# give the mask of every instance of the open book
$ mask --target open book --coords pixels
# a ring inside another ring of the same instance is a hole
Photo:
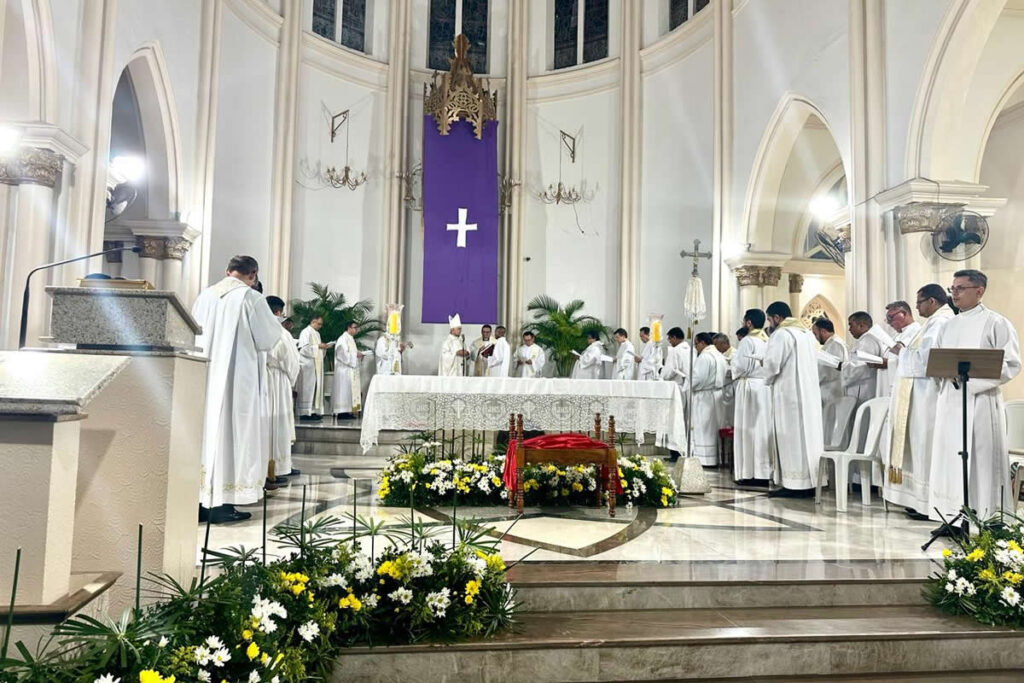
[[[881,357],[870,354],[860,350],[856,350],[854,354],[855,359],[864,363],[871,364],[880,364],[884,361]]]
[[[833,355],[822,350],[819,350],[817,356],[818,362],[823,365],[836,369],[837,369],[842,361],[839,357]]]

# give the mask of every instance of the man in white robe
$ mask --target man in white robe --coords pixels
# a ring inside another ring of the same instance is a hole
[[[492,328],[490,324],[486,324],[481,327],[481,336],[471,342],[469,347],[470,355],[470,362],[474,365],[471,367],[473,376],[481,377],[488,376],[488,358],[483,353],[493,346],[494,342],[492,338]]]
[[[207,388],[201,462],[200,515],[214,523],[247,520],[251,514],[236,511],[233,506],[255,503],[260,499],[266,481],[269,431],[268,398],[265,360],[262,366],[260,354],[270,351],[281,337],[281,326],[259,293],[253,288],[258,276],[258,263],[250,256],[236,256],[229,262],[224,279],[203,291],[192,306],[192,315],[202,328],[202,335],[197,338],[197,345],[209,360],[207,368]]]
[[[812,332],[820,345],[823,353],[835,359],[837,363],[841,364],[849,360],[847,347],[843,339],[836,335],[834,323],[826,318],[817,318],[812,325]],[[823,411],[826,405],[840,399],[844,394],[842,375],[838,365],[823,361],[819,355],[818,362],[819,387],[821,394]]]
[[[662,380],[674,382],[678,388],[684,408],[687,406],[688,400],[687,382],[690,375],[690,355],[691,349],[681,328],[673,327],[666,334],[669,346],[661,372]],[[669,437],[666,444],[670,454],[670,460],[675,461],[679,459],[681,452],[686,449],[686,442],[678,443]]]
[[[535,343],[535,334],[529,330],[523,333],[523,342],[516,352],[515,376],[522,378],[531,378],[541,376],[546,362],[546,357],[542,348]]]
[[[643,344],[639,354],[633,358],[638,365],[637,379],[644,381],[659,381],[662,362],[661,347],[651,339],[650,327],[645,326],[640,328],[640,339]]]
[[[495,327],[495,338],[493,346],[487,353],[487,377],[508,377],[511,360],[511,348],[506,337],[506,328],[502,326]]]
[[[775,496],[806,497],[813,496],[818,470],[818,461],[824,448],[820,392],[817,369],[818,345],[812,334],[799,319],[793,318],[790,307],[785,302],[775,302],[765,311],[774,328],[766,348],[763,367],[767,384],[771,387],[773,420],[773,479],[783,487],[768,494]]]
[[[905,343],[899,339],[896,344],[899,353],[898,376],[891,397],[888,425],[890,429],[883,437],[891,443],[884,450],[886,476],[883,483],[883,497],[894,504],[904,506],[908,515],[914,519],[927,519],[928,501],[928,489],[939,382],[927,376],[928,357],[944,327],[954,314],[948,306],[946,293],[939,284],[929,284],[917,291],[916,307],[924,322],[914,337]]]
[[[335,345],[334,376],[332,390],[332,409],[338,419],[354,419],[361,409],[361,379],[360,364],[365,355],[358,350],[354,337],[358,330],[358,325],[352,320]]]
[[[744,316],[745,333],[740,339],[732,364],[732,372],[735,390],[734,471],[734,478],[738,483],[766,485],[771,475],[770,445],[773,432],[771,388],[765,383],[765,375],[762,363],[766,355],[768,337],[763,330],[766,315],[760,309],[749,309]]]
[[[604,350],[597,332],[592,331],[587,333],[587,347],[582,354],[574,352],[578,357],[572,372],[572,379],[600,379],[602,375]]]
[[[298,473],[292,466],[291,447],[295,440],[293,401],[293,388],[299,374],[300,360],[295,341],[291,334],[284,326],[284,301],[277,296],[268,296],[267,301],[276,319],[281,323],[280,338],[267,355],[269,415],[270,419],[270,454],[271,468],[268,474],[268,480],[282,477]]]
[[[616,355],[615,368],[613,378],[619,380],[634,380],[636,369],[635,352],[633,344],[628,338],[628,334],[624,328],[619,328],[614,332],[613,337],[618,346]]]
[[[335,343],[322,343],[319,332],[323,324],[322,316],[314,316],[300,334],[298,342],[298,350],[300,357],[300,372],[297,384],[297,410],[301,421],[320,421],[324,412],[324,352]]]
[[[1001,349],[1004,353],[1000,379],[968,379],[968,403],[969,505],[982,521],[1002,510],[1013,512],[1016,505],[1010,490],[1010,472],[1003,402],[1000,387],[1020,373],[1021,365],[1018,333],[1006,318],[981,304],[987,285],[987,277],[978,270],[962,270],[955,273],[951,290],[953,303],[960,313],[946,322],[932,348]],[[960,449],[962,445],[961,391],[952,380],[942,379],[938,394],[929,488],[929,516],[938,520],[934,507],[948,518],[959,510],[963,503]]]
[[[385,333],[379,337],[375,345],[374,355],[377,375],[402,375],[403,354],[407,347],[405,343],[401,342],[399,337]]]
[[[450,332],[443,343],[439,358],[438,371],[438,376],[464,376],[466,361],[470,353],[465,347],[465,342],[462,333],[462,324],[458,313],[449,317],[449,326]]]
[[[886,350],[883,365],[887,371],[890,386],[886,395],[891,395],[893,389],[899,376],[899,348],[906,348],[919,332],[922,326],[914,318],[908,302],[902,301],[896,301],[886,305],[886,322],[896,333],[891,347]]]
[[[865,401],[888,394],[887,378],[878,376],[882,364],[865,361],[857,356],[862,353],[882,359],[891,345],[884,342],[879,330],[875,331],[877,327],[868,312],[859,311],[852,314],[848,320],[848,327],[852,336],[855,340],[848,360],[840,364],[844,395],[855,397],[858,407]]]
[[[716,333],[713,337],[713,343],[727,364],[727,372],[722,394],[723,398],[722,406],[723,412],[722,428],[733,427],[735,415],[735,390],[732,372],[732,363],[736,353],[736,349],[732,347],[728,335],[721,333]]]
[[[693,447],[693,453],[705,467],[715,467],[718,463],[718,439],[723,420],[723,392],[727,370],[727,363],[722,355],[713,344],[713,337],[711,333],[704,332],[696,335],[694,348],[697,353],[691,377],[693,385],[693,408],[691,412]]]

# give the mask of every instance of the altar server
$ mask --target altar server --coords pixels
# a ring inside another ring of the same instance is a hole
[[[542,348],[535,343],[535,334],[529,330],[524,332],[522,338],[523,342],[517,351],[516,356],[515,375],[522,378],[529,378],[541,376],[547,358]]]
[[[771,388],[765,383],[765,375],[762,365],[766,352],[768,337],[763,330],[765,319],[765,313],[758,309],[749,309],[744,316],[744,334],[740,339],[732,364],[732,370],[735,392],[734,470],[734,478],[737,482],[766,484],[771,474],[770,447],[772,432]]]
[[[943,329],[954,314],[948,306],[946,293],[939,284],[929,284],[917,291],[916,307],[924,322],[913,339],[906,343],[897,340],[899,350],[898,377],[892,393],[889,416],[890,433],[882,436],[891,443],[884,453],[886,460],[886,474],[883,487],[883,497],[894,504],[905,506],[908,514],[915,519],[927,519],[928,503],[928,489],[939,383],[927,376],[927,366],[930,349],[934,347]]]
[[[365,355],[358,350],[354,337],[358,330],[357,322],[350,321],[335,347],[335,356],[334,377],[332,393],[332,401],[333,411],[338,419],[353,419],[361,409],[361,379],[360,364]]]
[[[722,394],[723,398],[723,416],[722,427],[734,427],[735,399],[735,391],[732,366],[736,351],[731,345],[728,335],[722,333],[718,333],[713,336],[713,344],[725,360],[728,368]]]
[[[690,375],[690,347],[681,328],[673,327],[666,334],[669,346],[661,372],[661,378],[666,381],[674,382],[678,387],[683,405],[687,405],[687,398],[686,384]],[[675,462],[680,456],[680,451],[686,448],[686,443],[676,443],[670,438],[667,444],[671,460]]]
[[[462,325],[460,317],[458,313],[449,317],[449,324],[450,332],[443,343],[439,359],[438,376],[465,376],[465,361],[471,353],[465,348],[465,341],[462,335]]]
[[[940,332],[933,348],[1000,349],[1004,351],[1001,375],[998,379],[968,379],[969,503],[982,521],[1003,509],[1013,513],[1016,502],[1010,490],[1010,476],[1003,401],[1000,387],[1020,373],[1021,366],[1018,333],[1006,318],[981,304],[987,285],[987,276],[978,270],[956,271],[951,291],[953,303],[960,313],[948,321]],[[929,486],[929,515],[936,519],[934,507],[947,517],[956,513],[963,503],[960,451],[962,444],[961,392],[952,380],[943,379],[939,387]]]
[[[487,376],[492,377],[508,377],[511,358],[511,349],[506,336],[506,328],[499,325],[495,330],[495,338],[493,348],[487,354]]]
[[[634,359],[638,365],[637,378],[644,381],[659,380],[662,361],[661,347],[651,339],[651,332],[649,327],[645,326],[640,328],[640,339],[643,344],[639,353]]]
[[[618,345],[615,367],[614,379],[621,380],[634,380],[636,369],[635,352],[633,344],[629,341],[626,329],[620,328],[614,332],[613,337]]]
[[[324,351],[332,346],[335,342],[323,343],[319,333],[323,323],[322,316],[315,315],[299,335],[298,350],[300,357],[300,371],[297,387],[298,398],[297,409],[301,421],[317,421],[321,419],[324,411]]]
[[[727,363],[722,355],[713,344],[713,335],[703,331],[695,336],[695,350],[698,354],[694,362],[692,375],[693,389],[693,408],[691,412],[693,440],[693,453],[700,461],[703,466],[716,466],[718,462],[718,434],[724,419],[723,393],[727,371]]]
[[[603,346],[600,341],[598,332],[594,331],[590,331],[586,333],[588,346],[582,354],[577,354],[579,357],[572,372],[572,378],[577,379],[600,379],[602,370],[602,358],[604,354]]]
[[[282,476],[292,474],[292,464],[291,447],[295,440],[293,401],[293,387],[299,375],[300,360],[295,340],[285,327],[283,313],[285,305],[283,300],[275,296],[268,296],[267,301],[271,311],[280,324],[280,337],[267,356],[269,413],[270,425],[269,433],[270,457],[275,475]]]
[[[259,293],[252,288],[258,278],[258,262],[250,256],[236,256],[230,260],[223,279],[202,292],[193,305],[192,314],[203,330],[196,343],[208,359],[205,415],[201,456],[202,470],[201,490],[198,494],[201,515],[216,523],[248,519],[251,514],[235,511],[234,505],[256,503],[261,496],[267,473],[264,454],[269,452],[266,443],[269,433],[268,396],[265,381],[266,366],[261,364],[260,354],[271,350],[281,337],[281,327]]]
[[[492,325],[486,324],[481,327],[481,336],[472,341],[469,347],[470,354],[469,358],[472,365],[472,376],[484,377],[488,375],[488,357],[482,353],[492,347],[494,343],[492,336]]]
[[[788,304],[778,301],[771,304],[766,311],[768,319],[772,322],[773,330],[766,347],[763,366],[766,380],[772,391],[773,431],[773,479],[783,487],[769,494],[776,496],[812,497],[817,475],[818,461],[824,446],[820,392],[817,369],[817,357],[818,345],[811,333],[799,319],[793,317]]]

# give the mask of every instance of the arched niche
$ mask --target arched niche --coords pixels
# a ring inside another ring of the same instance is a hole
[[[845,326],[837,309],[828,298],[823,295],[818,294],[805,304],[800,313],[800,317],[809,327],[813,319],[823,315],[834,323],[836,334],[842,337]]]
[[[56,122],[56,61],[54,53],[52,24],[49,0],[8,0],[0,5],[0,94],[0,121],[35,121]]]

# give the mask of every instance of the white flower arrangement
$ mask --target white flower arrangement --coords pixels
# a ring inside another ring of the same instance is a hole
[[[287,611],[280,602],[264,599],[258,595],[253,599],[253,607],[251,613],[252,618],[258,622],[258,629],[264,633],[270,634],[277,630],[277,625],[272,618],[276,616],[282,619],[287,619]]]
[[[391,599],[404,605],[408,605],[413,598],[413,594],[411,590],[405,587],[401,587],[393,591],[389,596]]]
[[[439,591],[428,594],[426,598],[426,604],[431,610],[435,618],[441,618],[445,616],[446,610],[451,605],[450,591],[447,587]]]
[[[120,683],[121,679],[120,677],[115,678],[112,674],[104,674],[94,680],[94,683]]]
[[[320,633],[320,626],[314,621],[308,621],[298,627],[298,633],[303,640],[307,642],[312,642]]]

